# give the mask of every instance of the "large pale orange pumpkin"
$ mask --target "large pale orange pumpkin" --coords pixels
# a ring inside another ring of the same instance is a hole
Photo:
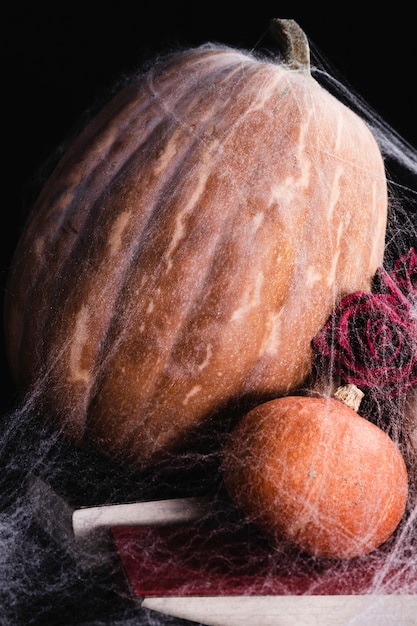
[[[94,442],[101,451],[139,465],[150,463],[168,452],[194,448],[193,432],[216,416],[216,423],[221,422],[222,408],[245,397],[263,397],[288,393],[303,381],[311,368],[310,340],[319,331],[340,295],[359,289],[369,290],[371,276],[382,262],[387,210],[387,192],[383,160],[373,135],[361,119],[319,85],[299,62],[263,60],[238,50],[206,44],[157,61],[150,70],[130,81],[87,126],[66,152],[39,196],[16,251],[7,288],[6,317],[7,346],[11,369],[19,389],[32,391],[45,416],[53,416],[74,440]],[[299,33],[293,21],[276,22],[291,45],[291,29]]]
[[[365,555],[381,545],[392,535],[404,514],[408,495],[408,474],[402,454],[386,433],[339,400],[332,398],[315,398],[296,396],[289,396],[264,403],[246,414],[232,431],[224,449],[223,474],[226,487],[233,501],[249,517],[275,542],[289,540],[308,553],[318,556],[333,558],[349,558]]]

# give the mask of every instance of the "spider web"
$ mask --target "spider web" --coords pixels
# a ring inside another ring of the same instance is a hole
[[[68,502],[78,506],[125,501],[211,494],[221,498],[221,487],[218,474],[219,454],[194,456],[192,473],[188,471],[189,459],[176,460],[175,471],[168,462],[154,471],[127,471],[125,467],[114,464],[94,451],[77,449],[62,434],[43,425],[37,414],[37,395],[45,382],[41,381],[29,396],[19,401],[11,412],[3,418],[0,443],[1,472],[0,541],[0,602],[2,609],[0,620],[5,626],[75,625],[96,626],[108,624],[126,626],[142,624],[152,626],[188,623],[182,620],[141,609],[120,593],[115,581],[114,571],[84,571],[78,565],[75,554],[59,545],[35,522],[27,488],[29,476],[36,474],[55,489]],[[317,59],[312,71],[315,77],[362,117],[373,131],[385,160],[389,192],[389,215],[384,263],[385,269],[392,269],[396,260],[417,244],[417,151],[392,129],[356,94],[323,65]],[[366,593],[383,593],[390,590],[393,580],[385,575],[388,570],[407,574],[406,581],[417,578],[416,544],[417,534],[417,391],[411,390],[407,397],[373,407],[376,412],[375,421],[388,430],[403,446],[410,470],[410,494],[406,514],[389,544],[383,568],[379,568]],[[407,582],[396,591],[407,595],[413,587]]]

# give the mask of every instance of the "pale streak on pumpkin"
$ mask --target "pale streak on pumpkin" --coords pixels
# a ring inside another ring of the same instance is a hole
[[[258,353],[259,359],[266,355],[272,356],[277,354],[279,349],[281,336],[282,321],[282,317],[284,310],[282,307],[278,312],[268,312],[265,327],[266,334],[260,346]]]
[[[327,285],[330,287],[335,284],[336,273],[341,252],[341,248],[340,244],[342,235],[346,227],[346,218],[340,222],[337,229],[336,239],[333,244],[332,253],[332,257],[330,267],[326,276]],[[340,182],[343,174],[343,168],[340,164],[335,167],[333,183],[331,187],[327,215],[327,221],[329,225],[332,224],[332,217],[339,203],[340,197],[340,190],[341,186]],[[336,146],[340,142],[340,130],[336,134],[339,138],[336,142]],[[336,126],[340,129],[341,123]]]
[[[151,298],[148,305],[146,309],[146,313],[149,315],[152,314],[153,311],[155,306],[154,304],[154,300]]]
[[[182,403],[183,406],[187,406],[190,400],[201,392],[202,388],[202,386],[200,385],[196,385],[191,388],[191,389],[186,395],[183,400]]]
[[[213,353],[213,347],[211,343],[208,343],[206,347],[206,354],[204,359],[197,367],[200,372],[204,370],[209,364]]]
[[[263,273],[259,272],[255,279],[254,284],[249,284],[248,290],[244,292],[240,301],[240,305],[232,312],[230,319],[231,322],[241,320],[249,310],[258,306],[261,302],[261,291],[264,280]],[[264,219],[264,212],[257,212],[251,220],[248,232],[249,238],[253,237],[257,232],[261,226]]]
[[[297,158],[300,168],[301,175],[295,180],[288,180],[287,183],[290,186],[292,182],[294,189],[307,189],[310,183],[312,166],[311,160],[308,156],[307,146],[308,138],[308,131],[313,121],[313,113],[311,109],[306,113],[306,118],[304,122],[300,124],[300,132],[299,141],[297,147]],[[293,183],[296,182],[297,186]]]
[[[340,197],[340,181],[343,174],[343,168],[341,164],[336,166],[334,173],[334,178],[332,186],[331,185],[330,196],[328,205],[327,220],[330,225],[332,219],[332,215],[336,208],[338,204]],[[338,237],[338,244],[340,240]]]
[[[326,278],[328,286],[330,287],[335,284],[335,280],[337,268],[341,252],[341,248],[340,244],[344,230],[344,225],[342,221],[338,226],[337,230],[336,241],[335,249],[334,249],[330,267],[329,272]]]
[[[178,145],[180,130],[180,128],[172,137],[169,141],[167,145],[162,151],[153,169],[153,175],[157,177],[164,171],[167,166],[174,158],[178,152]]]
[[[175,220],[175,228],[171,239],[165,252],[163,257],[167,265],[167,272],[171,269],[173,262],[172,257],[180,242],[187,234],[187,230],[184,223],[187,216],[197,208],[197,204],[199,199],[205,191],[207,180],[211,172],[211,168],[209,166],[213,160],[213,155],[203,151],[202,159],[204,166],[200,172],[200,173],[195,190],[191,193],[190,197],[182,209],[177,214]],[[219,144],[216,140],[215,145]]]
[[[276,203],[282,204],[283,200],[290,213],[292,200],[301,190],[307,189],[310,183],[312,165],[306,149],[308,131],[313,119],[313,114],[311,110],[306,113],[306,119],[300,124],[299,133],[299,139],[297,145],[297,151],[294,155],[294,161],[300,166],[297,172],[289,174],[278,183],[271,183],[271,194],[269,203],[269,207]],[[290,220],[290,215],[287,216]]]
[[[306,278],[307,284],[310,288],[314,288],[314,285],[319,282],[323,279],[323,274],[319,271],[317,270],[315,266],[308,266],[305,274]]]
[[[242,296],[240,306],[232,312],[230,319],[231,322],[242,320],[250,310],[259,306],[261,302],[261,291],[264,281],[264,277],[262,272],[259,272],[256,277],[254,284],[249,284],[248,290],[244,292]]]
[[[130,211],[124,211],[118,216],[117,216],[112,226],[110,234],[108,240],[108,244],[110,251],[110,257],[114,257],[119,251],[123,243],[122,238],[123,232],[128,228],[132,216]]]
[[[91,379],[91,371],[84,369],[82,365],[82,354],[90,333],[89,332],[88,322],[89,318],[89,311],[86,306],[82,306],[76,318],[74,333],[69,347],[68,380],[71,383],[84,383],[88,385]]]

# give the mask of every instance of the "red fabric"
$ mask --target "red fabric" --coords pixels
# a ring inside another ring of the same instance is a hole
[[[365,557],[343,561],[319,559],[301,555],[296,551],[286,547],[279,551],[273,551],[269,545],[256,536],[249,536],[247,528],[220,528],[203,524],[174,527],[120,527],[111,529],[114,543],[121,560],[133,595],[137,597],[161,595],[167,596],[182,595],[298,595],[307,593],[319,595],[357,594],[365,593],[373,588],[375,574],[385,571],[381,581],[384,587],[383,593],[396,593],[405,582],[408,593],[417,593],[417,573],[387,567],[385,550],[378,550]]]

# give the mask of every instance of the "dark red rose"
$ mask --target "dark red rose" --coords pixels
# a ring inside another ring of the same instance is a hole
[[[379,268],[376,278],[383,292],[379,293],[354,292],[343,298],[322,330],[312,341],[312,346],[322,367],[339,376],[346,383],[352,383],[365,390],[370,390],[383,398],[393,398],[417,383],[417,321],[415,309],[385,270]]]

